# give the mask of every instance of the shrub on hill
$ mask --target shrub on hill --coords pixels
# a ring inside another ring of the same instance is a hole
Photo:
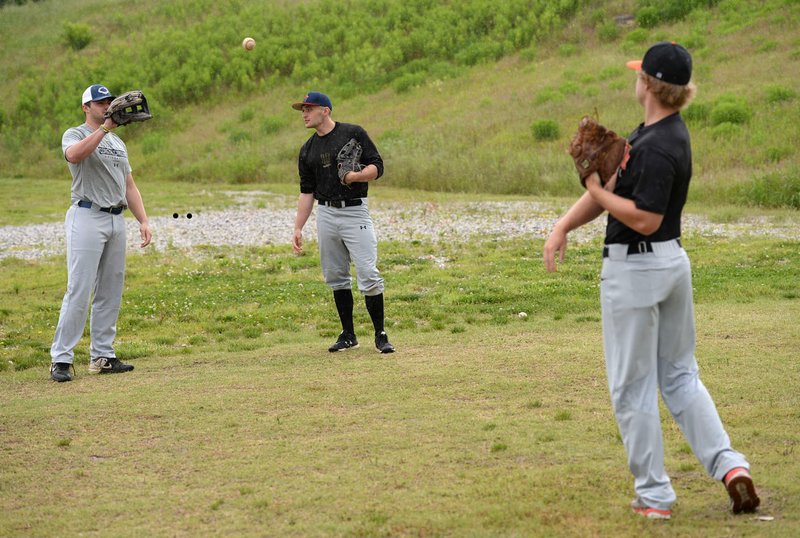
[[[790,101],[796,98],[798,94],[796,90],[780,85],[770,85],[765,89],[766,95],[766,101],[771,104],[779,103],[783,102]]]
[[[735,186],[736,196],[739,203],[743,205],[766,207],[787,207],[800,209],[800,169],[795,167],[785,170],[780,170],[759,176],[748,182]]]
[[[42,0],[0,0],[0,8],[2,8],[6,6],[15,5],[23,5],[29,2],[38,2]]]
[[[556,140],[560,135],[558,124],[552,120],[537,120],[532,124],[531,129],[534,138],[538,141],[545,141]]]
[[[91,28],[88,25],[80,23],[71,23],[67,20],[64,24],[64,37],[66,44],[74,50],[78,51],[84,49],[92,40]]]
[[[716,100],[710,113],[710,118],[712,125],[718,125],[726,123],[735,124],[743,124],[747,123],[752,115],[752,111],[745,99],[739,96],[730,94],[724,94]]]
[[[660,24],[683,19],[696,9],[701,8],[707,8],[715,6],[720,0],[637,0],[636,20],[638,24],[645,28],[652,28]]]

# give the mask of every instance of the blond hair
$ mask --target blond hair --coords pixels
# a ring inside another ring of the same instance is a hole
[[[674,108],[679,110],[685,108],[691,101],[695,97],[697,89],[694,83],[690,82],[685,85],[678,85],[665,82],[654,77],[640,70],[639,75],[648,88],[662,105],[670,108]]]

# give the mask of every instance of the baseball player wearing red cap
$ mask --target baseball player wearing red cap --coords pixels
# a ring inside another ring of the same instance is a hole
[[[62,150],[72,176],[71,205],[66,214],[65,225],[67,244],[68,283],[51,349],[51,378],[58,382],[70,381],[75,348],[83,334],[91,299],[90,336],[91,340],[89,373],[120,373],[133,370],[133,366],[121,362],[116,356],[113,346],[123,287],[126,249],[126,227],[123,212],[129,208],[140,224],[141,247],[146,247],[151,241],[152,236],[142,198],[132,176],[126,146],[118,136],[111,132],[117,125],[104,115],[114,97],[104,85],[94,84],[84,91],[81,101],[86,123],[67,130],[62,136]]]
[[[368,182],[376,180],[383,175],[384,167],[380,154],[365,130],[358,125],[336,122],[331,118],[332,104],[328,96],[318,92],[309,92],[302,101],[292,105],[294,109],[302,111],[305,127],[316,131],[302,147],[299,156],[300,195],[293,233],[293,248],[296,253],[302,253],[302,230],[312,211],[316,199],[319,208],[317,214],[317,229],[322,269],[327,284],[332,290],[342,329],[338,339],[328,348],[331,353],[358,347],[353,321],[353,299],[350,263],[355,264],[358,288],[365,297],[366,307],[373,324],[376,350],[381,353],[391,353],[395,351],[384,329],[384,282],[377,268],[377,240],[368,207]],[[340,180],[336,162],[339,151],[354,138],[362,149],[360,160],[362,170],[350,172]]]
[[[635,513],[654,519],[669,519],[676,496],[664,467],[664,451],[658,403],[658,391],[707,473],[723,482],[729,494],[733,513],[754,512],[760,503],[744,456],[733,449],[710,395],[701,381],[695,356],[695,328],[690,261],[680,243],[681,215],[687,196],[692,170],[690,137],[679,111],[695,96],[695,86],[691,83],[692,59],[685,47],[664,41],[651,47],[641,61],[629,62],[628,66],[637,71],[635,95],[644,109],[644,121],[629,135],[630,158],[626,166],[603,187],[596,172],[586,180],[587,191],[557,223],[545,244],[543,256],[547,271],[556,271],[556,254],[563,261],[569,232],[608,212],[600,287],[606,367],[613,408],[634,478],[636,497],[630,505]]]

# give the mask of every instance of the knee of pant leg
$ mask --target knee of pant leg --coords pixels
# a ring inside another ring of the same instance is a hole
[[[370,287],[363,287],[359,283],[359,290],[363,295],[368,296],[372,296],[379,295],[384,293],[384,287],[382,279],[380,282],[376,283]]]
[[[363,289],[359,287],[359,291],[365,296],[376,296],[380,295],[384,293],[384,289],[383,282],[381,282],[380,285],[377,285],[372,288],[368,289]]]
[[[352,287],[352,278],[348,275],[343,275],[326,275],[325,279],[327,286],[333,290],[348,289]]]
[[[363,278],[358,274],[358,285],[359,291],[365,295],[373,296],[383,293],[384,289],[384,281],[378,272],[376,271],[366,276]]]
[[[648,382],[647,378],[643,378],[615,388],[612,392],[612,399],[615,412],[634,411],[639,412],[658,413],[658,397],[655,385]]]
[[[662,375],[660,378],[660,390],[666,406],[672,414],[680,414],[694,399],[701,390],[702,384],[699,378],[699,371],[695,369],[689,371],[673,372],[669,375]]]
[[[349,267],[343,270],[342,268],[336,267],[328,267],[323,269],[323,274],[326,283],[332,290],[350,288],[352,285],[352,278],[349,272]]]

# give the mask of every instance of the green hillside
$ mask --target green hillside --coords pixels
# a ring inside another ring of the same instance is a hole
[[[210,180],[229,183],[296,182],[296,154],[308,134],[290,104],[312,89],[329,92],[334,102],[334,118],[363,124],[376,140],[387,162],[386,182],[399,187],[449,191],[571,195],[579,192],[565,147],[581,115],[596,112],[603,123],[625,134],[641,120],[632,95],[634,76],[623,66],[626,60],[640,57],[652,42],[669,38],[687,46],[694,53],[698,99],[686,112],[692,132],[695,156],[694,200],[800,208],[800,106],[800,3],[795,0],[608,0],[475,0],[467,2],[419,0],[306,0],[181,0],[170,2],[95,0],[41,0],[0,8],[0,90],[5,97],[0,108],[0,177],[63,177],[67,172],[59,152],[61,132],[83,120],[78,97],[88,84],[101,81],[117,93],[136,88],[146,92],[155,120],[121,129],[138,179]],[[245,52],[239,44],[248,34],[258,41],[254,52]]]

